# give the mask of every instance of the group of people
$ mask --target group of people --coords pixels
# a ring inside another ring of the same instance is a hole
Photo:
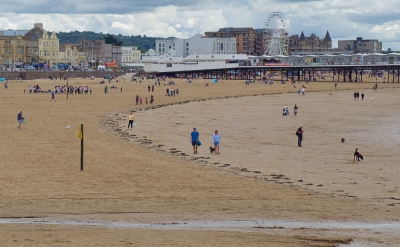
[[[297,91],[298,95],[303,94],[301,95],[305,95],[305,88],[306,88],[303,84],[301,90],[299,87]]]
[[[355,101],[359,99],[360,95],[360,93],[357,91],[355,91],[353,95],[354,97],[354,99]],[[363,100],[364,98],[364,93],[361,94],[361,99]]]
[[[92,94],[92,90],[91,87],[85,86],[68,86],[68,87],[65,85],[61,86],[55,86],[54,90],[50,91],[50,90],[45,92],[51,92],[55,94],[62,94],[66,93],[71,94]],[[38,85],[33,85],[35,86],[30,85],[28,91],[30,94],[33,93],[41,93],[42,91],[41,87]]]
[[[92,90],[91,87],[85,86],[69,86],[71,87],[67,88],[69,94],[87,94],[91,95],[92,94]],[[65,88],[61,87],[61,93],[63,93],[65,92]]]
[[[141,96],[137,95],[136,95],[135,99],[136,105],[144,103],[143,102],[143,98]],[[150,97],[150,104],[152,105],[154,102],[154,97],[152,93]],[[148,101],[148,97],[146,96],[144,100],[145,100],[145,104],[148,104],[149,103]]]
[[[39,85],[33,85],[35,86],[30,85],[29,88],[29,93],[41,93],[42,90]]]
[[[151,92],[154,92],[154,87],[156,86],[152,85],[153,86],[148,85],[148,91],[149,93],[151,89]]]
[[[200,146],[201,145],[199,132],[197,130],[195,126],[192,131],[190,137],[190,142],[193,148],[193,152],[194,154],[198,154],[198,146]],[[218,131],[216,129],[212,137],[212,141],[214,146],[213,151],[216,154],[220,154],[220,144],[221,136]]]
[[[289,115],[289,107],[287,104],[283,109],[283,116],[285,116]],[[295,105],[293,111],[294,109],[294,115],[296,116],[298,112],[298,108],[296,104]]]
[[[167,88],[166,91],[166,96],[174,96],[179,95],[179,90],[177,87],[176,89],[172,88],[171,89]]]

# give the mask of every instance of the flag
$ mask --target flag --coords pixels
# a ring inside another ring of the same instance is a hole
[[[82,131],[81,126],[78,131],[78,138],[81,139],[82,139]]]

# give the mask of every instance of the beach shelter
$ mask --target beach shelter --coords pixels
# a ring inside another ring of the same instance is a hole
[[[218,83],[218,79],[212,79],[212,81],[210,82],[214,83]]]
[[[111,62],[106,62],[105,65],[106,68],[118,68],[119,67],[116,62],[115,60]]]
[[[6,78],[0,78],[0,82],[5,82],[6,80]]]

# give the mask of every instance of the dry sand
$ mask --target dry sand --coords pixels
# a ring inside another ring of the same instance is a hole
[[[179,97],[164,97],[166,86],[155,87],[155,105],[161,105],[198,99],[211,99],[140,111],[134,103],[134,95],[149,96],[147,85],[153,81],[135,84],[128,81],[111,84],[123,87],[123,92],[117,89],[103,95],[103,86],[88,80],[76,79],[68,81],[73,85],[87,85],[93,87],[94,95],[70,95],[68,101],[65,95],[56,95],[57,102],[51,102],[48,94],[24,94],[23,89],[34,83],[50,90],[61,81],[10,82],[8,90],[0,90],[2,123],[0,159],[0,217],[4,218],[0,227],[0,236],[6,246],[123,246],[127,245],[234,246],[332,246],[354,239],[356,243],[388,245],[398,243],[399,228],[391,225],[384,229],[361,224],[367,223],[398,222],[400,214],[398,200],[396,150],[399,135],[395,128],[398,114],[396,102],[399,93],[398,84],[379,84],[383,89],[373,93],[369,83],[338,83],[338,89],[351,89],[343,91],[334,90],[332,82],[311,83],[307,85],[307,95],[279,94],[297,91],[290,85],[276,84],[272,86],[256,83],[246,87],[242,81],[226,81],[204,88],[204,81],[196,81],[192,85],[178,79]],[[83,118],[85,125],[85,171],[79,171],[79,144],[77,129]],[[198,155],[192,155],[188,136],[194,125],[199,129],[203,143]],[[213,129],[219,129],[222,136],[221,156],[208,155]],[[123,222],[152,224],[126,227],[108,225],[79,225],[78,222]],[[297,148],[294,133],[299,123],[305,126],[304,148]],[[299,105],[299,116],[282,117],[281,112],[284,104]],[[125,131],[127,113],[134,108],[137,125],[132,131]],[[22,130],[17,129],[16,113],[21,110],[27,119]],[[352,162],[352,154],[357,146],[366,158],[363,162]],[[366,100],[353,102],[352,90],[359,90],[366,93]],[[211,222],[215,227],[202,226],[192,229],[184,227],[197,222]],[[333,226],[339,221],[353,226],[321,227],[312,224],[327,222]],[[39,217],[31,222],[13,222],[7,220],[22,217]],[[238,226],[231,222],[241,221],[253,221],[255,225]],[[275,94],[224,99],[226,96]],[[301,227],[295,222],[309,222],[310,227]],[[187,154],[177,156],[172,148]],[[342,137],[346,138],[345,144],[339,143]],[[156,228],[160,225],[167,226],[161,230]]]

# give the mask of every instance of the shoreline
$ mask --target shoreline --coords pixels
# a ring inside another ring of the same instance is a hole
[[[131,111],[123,111],[116,113],[110,113],[102,115],[102,127],[125,141],[132,141],[138,145],[148,149],[153,150],[164,155],[176,158],[182,161],[204,166],[211,167],[214,169],[236,175],[238,175],[267,182],[272,182],[276,184],[285,185],[292,188],[296,188],[330,197],[332,196],[332,192],[322,191],[318,189],[312,189],[312,185],[319,187],[324,185],[322,184],[303,183],[303,180],[294,180],[281,173],[266,173],[256,169],[242,167],[233,165],[229,162],[222,162],[210,160],[213,155],[206,152],[201,156],[194,156],[186,153],[174,147],[167,147],[163,144],[154,142],[145,134],[132,134],[128,131],[123,129],[127,126],[123,123],[128,120],[120,115],[128,114]],[[141,113],[152,110],[155,110],[169,106],[177,106],[191,103],[208,102],[206,101],[233,99],[246,97],[250,98],[260,96],[274,96],[291,93],[264,93],[262,94],[241,95],[210,98],[203,98],[181,101],[151,106],[141,107],[130,110],[136,113]],[[353,199],[370,201],[359,197],[339,190],[333,193],[337,197],[344,197]],[[387,204],[390,206],[395,206],[397,199],[396,197],[387,197]],[[332,92],[328,90],[319,90],[311,92],[315,93]],[[335,92],[342,92],[350,89],[338,90]]]

